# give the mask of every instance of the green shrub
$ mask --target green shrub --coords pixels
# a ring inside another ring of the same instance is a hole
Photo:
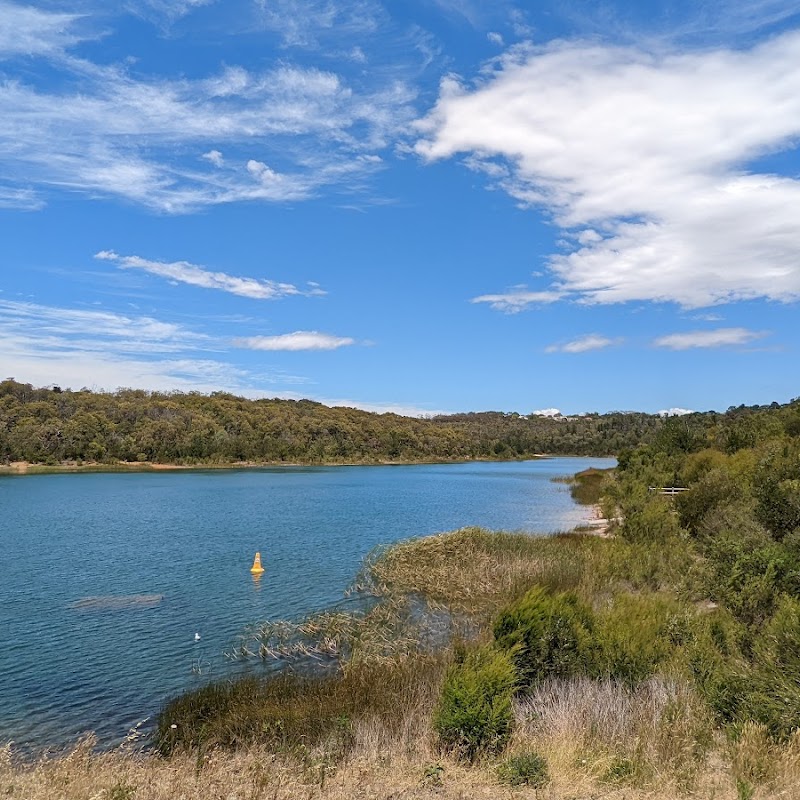
[[[675,600],[654,594],[618,594],[609,608],[597,616],[594,633],[594,672],[599,676],[612,678],[635,684],[655,673],[660,666],[674,656],[676,650],[689,642],[694,636],[692,614]]]
[[[549,782],[548,764],[545,758],[536,752],[523,753],[512,756],[498,766],[498,778],[501,782],[516,786],[526,785],[538,788]]]
[[[756,514],[758,518],[772,534],[778,540],[800,528],[800,443],[796,442],[789,443],[785,442],[772,445],[756,471],[754,479],[754,494],[756,498]]]
[[[104,796],[105,800],[133,800],[136,792],[136,787],[121,779],[120,779],[106,791]]]
[[[497,645],[507,652],[513,654],[523,685],[531,685],[550,677],[565,677],[590,671],[593,663],[593,644],[592,640],[593,618],[591,611],[572,593],[548,594],[542,587],[534,587],[518,600],[508,606],[498,615],[494,627],[494,634]]]
[[[433,726],[443,747],[454,751],[464,758],[472,761],[481,753],[499,752],[505,746],[511,733],[513,719],[512,697],[516,684],[516,672],[510,655],[493,648],[486,647],[468,652],[460,652],[446,675],[440,700],[434,714]]]
[[[719,534],[705,545],[708,579],[707,591],[709,596],[721,603],[743,622],[750,625],[759,625],[773,614],[783,592],[796,595],[800,590],[800,559],[794,550],[778,542],[764,542],[761,537],[747,537],[732,531]]]
[[[625,539],[635,542],[647,542],[656,545],[675,538],[680,532],[680,526],[676,517],[672,512],[669,500],[657,494],[653,493],[642,502],[635,505],[631,504],[624,512],[624,522],[621,528],[621,534]]]

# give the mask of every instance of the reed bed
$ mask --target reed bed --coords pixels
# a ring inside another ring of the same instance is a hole
[[[465,528],[456,531],[403,542],[373,554],[368,560],[360,580],[355,585],[358,591],[369,591],[380,596],[412,595],[423,598],[429,606],[472,615],[481,619],[490,617],[501,607],[522,594],[533,584],[544,585],[556,591],[573,588],[582,582],[587,555],[597,547],[596,537],[572,534],[538,537],[520,533],[492,532],[477,528]]]
[[[658,672],[639,682],[577,676],[547,679],[517,695],[514,705],[514,729],[506,753],[484,754],[468,765],[440,747],[433,722],[453,657],[452,642],[469,636],[485,648],[493,648],[491,623],[498,611],[536,585],[555,592],[571,591],[599,613],[610,613],[616,591],[640,592],[631,608],[647,609],[652,590],[677,592],[686,569],[671,548],[643,550],[621,540],[571,534],[544,538],[470,528],[399,544],[371,556],[354,588],[369,599],[361,609],[331,612],[294,623],[276,623],[258,628],[239,650],[237,657],[275,659],[296,667],[276,675],[213,685],[176,698],[161,712],[155,749],[137,749],[135,741],[113,752],[96,752],[93,740],[85,739],[68,753],[25,762],[8,746],[0,749],[0,796],[30,800],[175,800],[194,798],[234,800],[384,798],[393,800],[495,798],[670,800],[679,796],[735,800],[800,799],[800,733],[778,744],[764,727],[750,722],[730,737],[720,726],[686,673]],[[543,767],[535,783],[522,772],[526,764]],[[308,664],[324,664],[322,673],[307,672]]]

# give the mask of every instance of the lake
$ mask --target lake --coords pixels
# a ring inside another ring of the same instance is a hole
[[[0,742],[12,740],[24,748],[62,745],[91,729],[104,747],[116,744],[138,723],[147,729],[164,700],[182,691],[243,669],[224,656],[249,624],[269,619],[294,618],[339,602],[366,554],[377,545],[472,525],[542,534],[570,529],[589,518],[591,510],[574,505],[566,486],[551,480],[593,466],[613,466],[613,459],[557,458],[532,461],[403,466],[307,467],[131,473],[90,473],[0,477]],[[255,551],[260,551],[266,572],[257,582],[249,573]]]

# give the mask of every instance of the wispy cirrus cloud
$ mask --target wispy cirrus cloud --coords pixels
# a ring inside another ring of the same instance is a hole
[[[189,349],[207,349],[211,341],[207,336],[176,323],[161,321],[149,316],[136,316],[101,310],[56,307],[27,302],[0,299],[0,332],[8,337],[5,342],[20,336],[36,341],[49,347],[69,349],[79,346],[84,349],[101,350],[112,345],[116,352],[177,352]]]
[[[464,153],[469,167],[483,171],[493,185],[507,191],[522,204],[546,208],[568,244],[567,252],[550,255],[551,291],[582,303],[675,302],[688,309],[760,297],[786,302],[800,300],[800,216],[800,180],[759,171],[755,164],[760,155],[792,149],[800,135],[800,32],[794,30],[746,49],[647,52],[637,47],[618,47],[583,41],[513,48],[470,86],[450,77],[443,80],[436,108],[420,123],[416,152],[428,162]],[[520,296],[514,310],[526,307]],[[501,301],[495,308],[509,310]]]
[[[151,316],[122,314],[114,311],[51,306],[28,302],[0,300],[0,369],[3,373],[40,386],[54,384],[75,388],[84,387],[111,390],[122,387],[167,391],[216,391],[221,389],[264,396],[266,385],[291,385],[305,382],[304,378],[277,371],[252,372],[224,358],[226,347],[218,338],[177,323],[157,319]]]
[[[270,351],[328,351],[355,344],[355,339],[348,337],[344,337],[313,331],[296,331],[291,333],[269,336],[261,336],[238,338],[234,340],[234,344],[239,347],[248,349]]]
[[[131,11],[139,16],[158,21],[172,22],[204,6],[213,4],[217,0],[127,0],[126,5]]]
[[[0,4],[0,61],[13,56],[35,56],[50,55],[61,52],[86,38],[91,38],[90,34],[79,32],[80,22],[86,19],[84,14],[46,11],[32,6],[13,3],[2,0]]]
[[[308,289],[300,289],[292,284],[254,278],[233,276],[223,272],[213,271],[186,261],[170,262],[155,261],[136,256],[122,256],[112,251],[101,251],[94,255],[96,259],[110,262],[122,269],[131,269],[140,270],[173,281],[203,288],[218,290],[239,296],[262,300],[271,300],[295,295],[318,296],[326,294],[317,284],[310,284]]]
[[[0,373],[40,386],[58,385],[75,389],[86,387],[96,390],[114,390],[121,387],[139,388],[156,391],[229,391],[247,397],[311,398],[330,406],[346,406],[374,412],[419,416],[446,413],[431,406],[319,396],[290,387],[311,383],[307,378],[268,367],[248,368],[232,360],[228,342],[178,323],[160,320],[150,316],[123,314],[107,310],[49,306],[30,302],[0,299]],[[354,343],[349,337],[336,337],[311,331],[301,331],[279,337],[252,337],[279,340],[276,346],[255,349],[298,351],[304,349],[328,350]],[[246,338],[239,347],[248,347]]]
[[[8,79],[0,85],[0,166],[11,189],[37,190],[41,198],[57,188],[103,196],[113,196],[166,213],[184,213],[211,205],[236,202],[288,202],[306,199],[329,187],[352,190],[384,165],[378,153],[392,144],[414,116],[415,91],[396,74],[377,72],[370,78],[351,81],[333,71],[281,62],[257,70],[231,65],[199,77],[188,78],[140,71],[137,64],[99,64],[75,56],[69,48],[80,39],[73,31],[79,17],[38,10],[27,26],[29,44],[24,46],[38,58],[16,71],[13,57],[6,68]],[[11,33],[22,6],[1,4],[0,46],[12,47],[15,58],[23,51]],[[59,82],[37,79],[57,68]],[[170,8],[191,5],[167,3]]]
[[[476,304],[487,303],[492,309],[508,313],[517,313],[524,310],[535,304],[548,304],[560,300],[565,295],[558,291],[531,291],[524,287],[516,287],[504,293],[483,295],[472,298],[470,302]]]
[[[617,338],[611,338],[598,334],[588,334],[567,342],[548,346],[545,351],[549,353],[554,353],[559,352],[564,353],[575,354],[604,349],[621,343],[623,339]]]
[[[730,327],[711,330],[698,330],[666,335],[658,338],[653,342],[654,346],[674,350],[683,350],[701,348],[710,348],[733,347],[749,344],[768,335],[767,331],[755,331],[740,327]]]
[[[4,186],[0,185],[0,208],[11,208],[29,211],[41,209],[44,205],[44,203],[34,190],[23,188],[17,188]]]
[[[320,40],[335,36],[338,41],[345,37],[368,34],[375,31],[386,16],[380,4],[369,0],[351,0],[347,2],[335,2],[331,0],[256,0],[257,12],[256,23],[259,27],[279,33],[284,47],[318,47]]]

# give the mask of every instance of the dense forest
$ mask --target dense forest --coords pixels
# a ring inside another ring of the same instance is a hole
[[[226,393],[159,393],[125,388],[113,393],[37,388],[10,379],[0,382],[0,462],[25,461],[55,465],[63,461],[120,462],[152,462],[186,464],[247,462],[268,463],[366,463],[386,461],[449,460],[528,457],[537,454],[611,455],[640,445],[674,438],[676,447],[709,443],[726,451],[738,449],[793,425],[798,426],[797,405],[729,409],[724,415],[711,412],[688,415],[669,423],[660,416],[629,412],[560,417],[490,412],[419,418],[365,412],[350,408],[331,408],[309,400],[246,399]]]
[[[446,460],[528,457],[538,453],[588,455],[609,455],[653,438],[664,424],[659,416],[636,413],[617,413],[561,418],[491,412],[422,418],[370,413],[350,408],[330,408],[316,402],[273,399],[250,400],[225,393],[160,393],[126,389],[111,393],[40,388],[10,380],[0,381],[0,462],[19,461],[54,464],[64,461],[121,462],[143,461],[184,464],[248,462],[267,463],[370,463],[387,461]]]

